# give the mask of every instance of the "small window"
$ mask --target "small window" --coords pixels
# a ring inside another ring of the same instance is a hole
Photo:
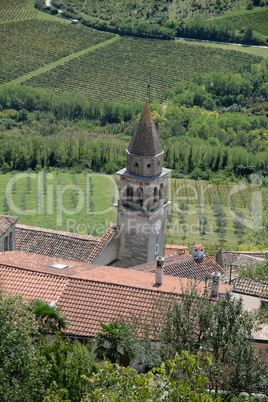
[[[157,202],[159,198],[158,189],[156,186],[154,189],[154,202]]]
[[[158,166],[160,166],[160,161],[158,161]]]
[[[158,254],[159,252],[159,244],[156,244],[155,249],[155,254]]]
[[[8,236],[6,236],[4,240],[4,251],[8,251]]]
[[[164,195],[164,187],[162,182],[160,185],[159,196],[159,198],[162,199]]]
[[[138,188],[138,201],[142,206],[143,202],[143,190],[140,186],[140,188]]]
[[[151,166],[151,164],[147,164],[147,168],[150,168]]]
[[[9,251],[12,251],[13,249],[13,234],[14,233],[10,232],[9,237]]]
[[[136,162],[135,167],[138,167],[140,165],[137,163]]]
[[[126,192],[126,196],[127,200],[130,200],[130,202],[133,198],[133,187],[131,186],[127,186]]]

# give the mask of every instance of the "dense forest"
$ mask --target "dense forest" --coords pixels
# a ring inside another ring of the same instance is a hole
[[[237,177],[246,177],[254,172],[262,170],[266,184],[268,160],[267,142],[268,138],[267,102],[268,94],[267,78],[268,72],[265,61],[258,65],[242,66],[239,74],[228,72],[211,73],[204,75],[194,74],[186,89],[181,82],[170,93],[165,106],[155,101],[151,106],[154,118],[165,152],[164,162],[166,166],[172,169],[174,176],[187,175],[192,178],[212,179],[216,177],[229,180]],[[0,137],[2,145],[0,151],[0,167],[2,171],[50,168],[75,167],[80,171],[85,168],[97,172],[112,173],[125,165],[125,149],[133,133],[143,106],[143,102],[109,102],[103,103],[96,101],[87,102],[81,94],[69,93],[56,95],[53,91],[12,84],[7,84],[0,87]]]

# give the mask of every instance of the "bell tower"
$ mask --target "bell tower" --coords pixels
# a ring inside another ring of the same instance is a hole
[[[167,178],[171,170],[163,168],[163,152],[150,109],[148,97],[147,99],[144,108],[127,150],[127,167],[117,172],[120,177],[120,196],[117,206],[117,225],[119,233],[118,242],[118,261],[117,266],[122,267],[127,267],[153,261],[158,257],[165,255],[166,230],[168,209],[167,188]]]

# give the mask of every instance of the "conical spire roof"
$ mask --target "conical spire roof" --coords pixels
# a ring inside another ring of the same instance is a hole
[[[146,99],[146,103],[142,113],[135,131],[131,140],[128,148],[128,152],[131,153],[142,156],[155,156],[162,152],[162,147],[160,143],[157,131],[154,123],[149,104],[149,99]]]

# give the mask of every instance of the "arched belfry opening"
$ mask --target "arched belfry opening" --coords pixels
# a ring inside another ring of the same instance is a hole
[[[120,176],[120,188],[125,190],[126,197],[118,199],[117,210],[117,224],[119,229],[118,250],[118,259],[117,266],[122,267],[128,267],[152,261],[159,255],[164,255],[165,251],[166,230],[166,226],[168,207],[168,202],[163,195],[167,184],[167,177],[171,170],[163,168],[163,151],[153,119],[149,104],[149,99],[146,99],[145,105],[134,133],[126,151],[127,157],[126,168],[116,173]],[[121,194],[125,192],[121,189]],[[156,228],[162,228],[157,231]]]

